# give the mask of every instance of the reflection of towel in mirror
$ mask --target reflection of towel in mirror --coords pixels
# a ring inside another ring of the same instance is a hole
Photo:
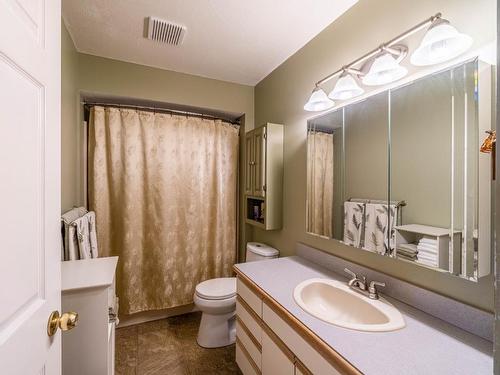
[[[365,210],[365,204],[361,203],[351,202],[346,201],[344,204],[344,229],[343,242],[348,245],[352,246],[359,247],[361,242],[363,225]]]
[[[433,246],[421,245],[419,244],[417,248],[418,251],[421,252],[427,252],[437,254],[438,251],[437,246]]]
[[[438,242],[436,239],[426,238],[428,237],[423,237],[421,240],[420,238],[419,245],[421,245],[436,246],[437,248]]]
[[[78,243],[78,247],[79,259],[97,258],[98,256],[97,237],[96,232],[95,217],[95,213],[91,211],[79,218],[73,221],[70,228],[70,234],[76,235]]]
[[[399,244],[399,245],[396,252],[398,256],[400,256],[413,259],[413,260],[417,258],[417,245],[413,244]]]
[[[397,216],[397,209],[395,205],[389,205],[370,203],[366,204],[365,213],[366,217],[365,222],[364,245],[364,249],[382,254],[391,254],[395,245],[395,232],[394,227],[396,224],[395,220]],[[388,233],[391,239],[388,242]]]
[[[413,254],[416,254],[417,252],[417,245],[413,243],[400,243],[398,246],[398,251],[401,250],[403,250]]]
[[[70,234],[70,224],[75,220],[84,215],[88,212],[85,207],[76,207],[64,213],[61,217],[61,221],[63,226],[62,231],[63,238],[62,249],[62,253],[61,260],[75,260],[79,258],[78,253],[78,245],[77,241],[76,236]]]
[[[415,254],[405,252],[398,248],[397,251],[397,257],[401,259],[409,260],[414,261],[417,259],[417,255]]]

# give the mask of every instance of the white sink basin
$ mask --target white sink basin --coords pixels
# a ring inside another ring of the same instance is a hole
[[[310,314],[326,322],[342,327],[356,330],[376,332],[393,331],[405,327],[405,322],[400,312],[391,304],[382,297],[378,300],[373,300],[357,292],[350,289],[346,283],[329,279],[314,278],[305,281],[297,285],[294,291],[294,299],[300,307]]]

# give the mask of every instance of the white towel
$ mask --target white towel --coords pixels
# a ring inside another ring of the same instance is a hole
[[[62,242],[62,251],[61,260],[74,260],[78,259],[78,243],[75,234],[74,230],[71,230],[70,224],[75,220],[85,215],[88,211],[83,207],[78,207],[70,210],[65,213],[61,216],[63,241]]]
[[[397,218],[397,209],[395,205],[390,205],[367,203],[365,210],[366,214],[364,240],[364,249],[382,254],[390,253],[395,248],[395,232],[392,228],[396,225],[395,219]],[[390,238],[388,244],[388,233],[390,233]],[[389,220],[390,222],[391,229],[389,229]]]
[[[421,259],[430,261],[437,262],[437,256],[435,255],[433,255],[422,253],[419,252],[417,256],[418,259]]]
[[[422,237],[424,238],[420,239],[419,244],[423,244],[436,245],[437,247],[438,241],[436,239],[426,238],[428,237]]]
[[[410,252],[417,252],[417,245],[412,243],[401,243],[403,244],[399,244],[399,248],[402,249],[406,250]]]
[[[417,247],[417,250],[420,251],[425,251],[435,253],[437,253],[438,250],[437,247],[426,245],[420,245],[420,243]]]
[[[71,223],[71,227],[74,228],[78,243],[78,248],[79,258],[81,259],[98,258],[98,251],[96,230],[95,219],[95,212],[88,212],[88,213],[79,218],[75,220]]]
[[[362,229],[365,211],[365,204],[361,203],[354,202],[350,202],[346,201],[344,204],[344,230],[343,241],[345,244],[359,248],[360,246],[362,235]]]
[[[418,254],[422,254],[432,256],[436,256],[437,258],[438,252],[434,250],[429,250],[420,248],[418,251]]]

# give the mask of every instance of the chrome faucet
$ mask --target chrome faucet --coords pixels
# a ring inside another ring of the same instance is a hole
[[[368,297],[368,298],[377,300],[379,297],[377,286],[385,287],[385,283],[376,281],[371,281],[367,289],[367,281],[365,276],[358,276],[352,271],[345,267],[344,271],[349,274],[352,278],[349,280],[348,285],[350,288]]]

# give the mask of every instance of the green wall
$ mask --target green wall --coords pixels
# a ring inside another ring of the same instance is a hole
[[[306,120],[313,116],[302,109],[316,81],[375,47],[384,41],[388,40],[437,12],[442,12],[444,17],[449,19],[462,31],[474,37],[474,47],[479,47],[494,41],[496,28],[495,0],[480,0],[476,1],[460,0],[451,1],[439,0],[407,1],[395,0],[372,1],[361,0],[353,7],[260,82],[255,89],[255,123],[273,122],[285,124],[284,161],[284,220],[283,229],[279,231],[264,231],[252,227],[252,240],[265,242],[278,248],[282,255],[294,255],[296,242],[302,242],[346,259],[377,270],[489,311],[493,311],[493,277],[486,277],[477,283],[464,280],[445,274],[345,246],[335,241],[320,238],[305,234],[306,160]]]
[[[78,108],[77,81],[78,75],[78,54],[75,49],[71,38],[65,27],[63,22],[61,22],[61,95],[61,189],[62,195],[61,200],[61,210],[64,212],[76,205],[80,203],[79,190],[79,183],[80,179],[77,172],[79,168],[78,155],[77,149],[79,149],[77,135],[79,130],[77,118],[79,109]]]

